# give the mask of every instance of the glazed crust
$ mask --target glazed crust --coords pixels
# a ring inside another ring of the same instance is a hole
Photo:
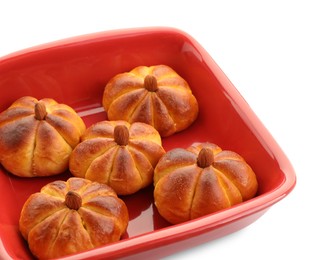
[[[131,123],[136,122],[143,122],[151,125],[156,128],[162,137],[168,136],[185,129],[191,125],[197,117],[198,113],[198,103],[187,82],[172,69],[165,65],[158,65],[156,66],[140,66],[135,68],[129,72],[118,74],[109,81],[105,88],[103,96],[103,106],[108,115],[109,120],[124,120]],[[153,76],[157,81],[156,89],[150,91],[145,86],[145,76]]]
[[[25,203],[22,209],[19,222],[19,228],[22,235],[27,241],[31,252],[39,259],[47,259],[56,258],[90,249],[113,242],[118,241],[125,232],[129,221],[128,212],[126,205],[109,186],[80,178],[71,177],[67,182],[63,181],[56,181],[48,184],[42,188],[40,192],[31,195]],[[77,210],[68,208],[65,203],[65,196],[69,191],[73,191],[80,195],[82,199],[82,206]]]
[[[187,149],[178,148],[169,151],[161,158],[155,169],[154,178],[154,196],[155,204],[161,216],[171,223],[175,224],[200,217],[232,206],[246,200],[250,199],[256,195],[258,185],[255,173],[242,157],[235,152],[223,150],[215,144],[209,143],[195,143]],[[204,148],[209,148],[214,154],[212,165],[203,168],[198,165],[199,152]]]
[[[59,104],[53,99],[46,98],[39,101],[33,97],[22,97],[16,101],[6,110],[0,114],[0,162],[8,171],[15,175],[23,177],[48,176],[57,174],[65,171],[68,167],[69,156],[73,149],[80,142],[80,137],[86,128],[84,123],[72,108],[64,104]],[[43,120],[37,120],[35,112],[35,106],[38,102],[42,102],[45,105],[47,114]]]
[[[162,146],[160,134],[152,126],[138,122],[131,124],[125,121],[102,121],[90,126],[82,137],[82,141],[73,151],[70,158],[69,169],[74,176],[84,178],[106,184],[110,186],[120,195],[127,195],[132,194],[141,189],[146,187],[153,182],[153,176],[154,168],[160,158],[165,152]],[[119,145],[115,140],[114,130],[116,126],[124,126],[128,129],[129,135],[129,139],[127,145]]]

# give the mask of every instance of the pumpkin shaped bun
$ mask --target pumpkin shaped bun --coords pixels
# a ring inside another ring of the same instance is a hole
[[[97,123],[88,128],[82,137],[82,142],[78,144],[71,154],[69,168],[72,174],[77,177],[80,177],[106,184],[110,186],[120,195],[127,195],[132,194],[149,185],[153,182],[153,178],[154,168],[160,158],[165,152],[162,146],[161,138],[156,129],[149,125],[144,123],[138,122],[131,124],[125,121],[109,121],[105,120]]]
[[[38,192],[31,195],[24,204],[21,213],[19,221],[19,228],[22,235],[27,241],[31,252],[39,259],[53,259],[80,252],[120,240],[121,236],[125,233],[129,222],[128,210],[125,203],[116,194],[109,186],[84,179],[72,177],[65,181],[55,181],[46,185]]]
[[[198,113],[198,103],[187,82],[171,68],[165,65],[158,65],[154,66],[140,66],[135,68],[129,72],[118,74],[109,81],[106,86],[104,91],[102,103],[109,120],[124,120],[131,123],[136,122],[143,122],[151,125],[156,128],[162,137],[168,136],[185,129],[191,125],[197,117]]]
[[[209,143],[195,143],[187,149],[176,148],[169,151],[161,158],[155,169],[154,182],[154,196],[155,204],[161,216],[171,223],[175,224],[200,217],[229,207],[254,197],[257,191],[258,184],[255,173],[242,157],[235,152],[223,150],[215,144]]]
[[[81,136],[86,128],[84,122],[72,108],[64,104],[59,104],[54,100],[50,98],[46,98],[39,100],[33,97],[26,96],[17,100],[7,109],[0,114],[0,162],[4,168],[15,175],[23,177],[50,176],[64,172],[68,167],[69,157],[73,149],[79,142]]]

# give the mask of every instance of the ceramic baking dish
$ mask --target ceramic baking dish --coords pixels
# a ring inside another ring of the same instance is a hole
[[[63,259],[109,259],[114,258],[141,259],[159,258],[186,249],[239,230],[255,221],[273,205],[285,197],[295,187],[296,177],[292,165],[282,150],[237,90],[214,61],[198,42],[186,33],[177,29],[156,27],[110,31],[75,37],[30,48],[0,58],[0,112],[4,110],[14,101],[22,96],[29,95],[38,98],[50,97],[61,103],[72,106],[84,120],[88,126],[95,122],[106,119],[106,115],[101,107],[102,95],[106,83],[115,74],[128,71],[137,66],[162,64],[169,65],[188,81],[199,103],[200,112],[198,118],[192,126],[184,131],[163,139],[163,145],[167,151],[176,147],[187,147],[194,142],[213,142],[225,149],[232,150],[242,155],[255,171],[259,184],[257,197],[232,207],[179,225],[170,225],[160,217],[153,203],[152,186],[130,196],[123,196],[131,215],[127,234],[118,242],[68,257]],[[1,193],[0,208],[0,259],[28,259],[32,258],[26,243],[18,232],[18,223],[21,207],[30,194],[38,191],[47,183],[57,179],[66,179],[71,175],[67,173],[52,177],[28,179],[16,177],[7,172],[0,165],[0,189]]]

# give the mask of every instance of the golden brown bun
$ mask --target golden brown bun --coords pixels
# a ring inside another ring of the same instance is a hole
[[[123,201],[117,197],[116,193],[108,186],[80,178],[73,177],[66,181],[56,181],[48,184],[42,188],[40,192],[31,195],[25,203],[22,209],[19,221],[19,228],[21,233],[28,243],[31,251],[37,258],[42,259],[56,258],[90,249],[110,243],[118,241],[126,230],[129,220],[127,207]]]
[[[198,113],[198,104],[187,82],[172,69],[166,65],[148,66],[140,66],[135,68],[129,72],[118,74],[109,81],[105,88],[103,98],[103,106],[107,113],[109,120],[124,120],[130,122],[143,122],[151,125],[157,129],[162,137],[168,136],[185,129],[191,125],[197,117]]]
[[[0,114],[0,162],[8,171],[15,175],[23,177],[48,176],[58,174],[64,171],[68,168],[69,157],[73,148],[80,142],[80,137],[86,128],[84,123],[72,108],[64,104],[59,104],[53,99],[46,98],[39,101],[35,98],[27,96],[17,100],[6,110]]]
[[[161,216],[171,223],[175,224],[200,217],[219,210],[224,209],[251,198],[255,196],[258,186],[256,176],[251,168],[240,155],[231,151],[224,151],[216,145],[211,143],[195,143],[187,149],[176,148],[166,153],[160,160],[155,168],[154,179],[154,196],[155,204]]]
[[[83,136],[82,141],[73,151],[70,158],[69,169],[74,176],[84,178],[106,184],[110,186],[120,195],[126,195],[131,194],[147,186],[153,182],[153,176],[154,168],[160,158],[165,152],[162,146],[160,134],[153,127],[144,123],[136,122],[132,124],[125,121],[101,121],[89,127]],[[116,129],[121,130],[116,135]]]

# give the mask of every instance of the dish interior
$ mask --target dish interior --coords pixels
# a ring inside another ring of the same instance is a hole
[[[279,166],[274,154],[254,127],[252,118],[245,109],[249,109],[247,105],[241,98],[236,100],[239,95],[220,70],[213,71],[207,62],[208,56],[195,41],[183,34],[172,31],[150,31],[138,33],[123,31],[125,32],[100,34],[88,37],[70,39],[20,52],[0,59],[0,111],[5,110],[13,101],[28,94],[37,98],[51,97],[74,108],[83,118],[87,126],[107,118],[101,106],[103,90],[108,80],[116,74],[128,71],[139,65],[153,65],[162,64],[169,65],[188,82],[199,103],[200,113],[194,124],[185,131],[163,139],[163,145],[166,151],[176,147],[187,147],[194,142],[212,142],[224,149],[232,150],[242,155],[255,171],[259,184],[259,190],[256,198],[274,190],[284,181],[285,176]],[[0,188],[2,196],[0,203],[0,234],[2,246],[9,255],[21,258],[31,257],[27,245],[19,233],[18,222],[21,208],[28,197],[47,183],[59,179],[66,179],[71,176],[69,172],[52,177],[27,179],[13,176],[0,166]],[[152,231],[170,226],[158,214],[153,204],[152,186],[129,196],[122,196],[128,207],[130,215],[130,221],[127,233],[123,238],[131,238]],[[242,203],[236,207],[243,207]]]

